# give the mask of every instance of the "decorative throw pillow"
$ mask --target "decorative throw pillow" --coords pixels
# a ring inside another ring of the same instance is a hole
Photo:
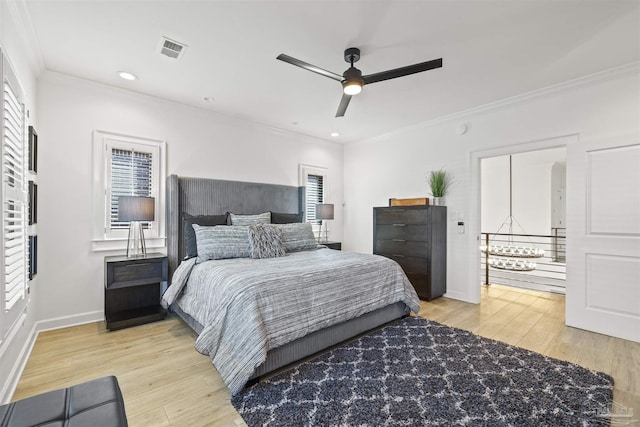
[[[239,258],[246,258],[250,257],[248,231],[248,227],[236,226],[218,226],[208,227],[195,224],[193,226],[196,236],[198,256],[196,262],[201,262],[214,259]]]
[[[269,212],[259,214],[255,215],[241,215],[230,213],[231,225],[248,226],[261,223],[267,224],[271,223],[271,213]]]
[[[290,224],[280,224],[276,226],[280,228],[282,235],[282,241],[287,252],[293,252],[318,248],[317,247],[317,243],[310,223],[294,223]]]
[[[196,238],[193,227],[193,223],[204,226],[227,225],[227,214],[217,215],[200,215],[194,216],[185,213],[183,216],[183,236],[185,255],[185,259],[187,259],[198,256]]]
[[[271,224],[276,224],[301,223],[303,215],[302,213],[283,213],[271,212]]]
[[[280,257],[286,255],[285,247],[282,242],[282,235],[281,231],[277,226],[265,224],[255,224],[248,227],[249,246],[251,257],[256,259]]]

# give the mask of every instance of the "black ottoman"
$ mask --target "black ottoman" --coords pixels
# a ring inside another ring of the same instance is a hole
[[[85,427],[119,427],[128,425],[126,417],[123,398],[116,377],[110,376],[97,379],[67,388],[53,391],[20,400],[0,407],[0,427],[26,427],[39,426],[46,427]]]

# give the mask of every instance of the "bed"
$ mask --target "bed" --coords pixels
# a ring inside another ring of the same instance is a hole
[[[418,310],[419,300],[403,272],[393,261],[376,256],[342,252],[321,248],[289,253],[285,257],[262,259],[241,258],[196,262],[196,258],[185,260],[186,246],[183,225],[183,215],[210,215],[233,212],[252,215],[265,212],[300,213],[304,204],[304,188],[300,187],[172,176],[167,179],[167,228],[170,281],[171,307],[199,336],[196,342],[198,351],[209,355],[233,394],[241,390],[245,383],[367,331]],[[364,302],[356,307],[341,308],[339,294],[345,302],[359,295],[379,293],[376,302]],[[292,294],[296,316],[287,316],[282,304]],[[224,312],[208,313],[203,308],[217,304]],[[390,291],[382,289],[383,284],[369,285],[375,281],[388,282]],[[237,295],[232,293],[241,281],[246,287]],[[215,275],[220,280],[215,286],[207,285]],[[332,291],[324,283],[335,283],[339,287]],[[335,298],[333,302],[327,304],[325,298]],[[332,265],[330,270],[323,269],[325,265]]]

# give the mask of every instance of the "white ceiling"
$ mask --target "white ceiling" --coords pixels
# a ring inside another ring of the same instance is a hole
[[[27,0],[27,7],[45,68],[52,70],[188,104],[275,127],[327,139],[333,130],[341,133],[337,140],[345,142],[363,139],[639,60],[640,47],[638,1],[323,1],[299,0],[277,1],[82,1]],[[339,74],[349,67],[342,57],[345,47],[360,47],[363,58],[355,65],[367,74],[442,57],[443,68],[366,86],[361,93],[353,98],[344,118],[334,118],[341,95],[340,83],[275,59],[281,52]],[[161,35],[188,44],[187,52],[179,62],[156,53]],[[122,80],[115,73],[120,70],[133,72],[140,78],[132,83]],[[209,104],[202,99],[208,96],[216,99]]]

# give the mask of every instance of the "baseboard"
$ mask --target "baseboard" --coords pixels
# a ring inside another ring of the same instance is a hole
[[[104,320],[104,311],[96,311],[38,321],[34,323],[28,338],[22,348],[9,377],[0,393],[0,404],[4,404],[10,401],[14,393],[18,383],[32,351],[39,333],[45,331],[59,329],[83,324],[92,323]]]
[[[448,298],[459,300],[465,302],[473,303],[473,301],[471,301],[466,293],[453,291],[448,291],[442,296],[444,296]]]
[[[101,310],[97,311],[83,313],[44,320],[36,321],[36,331],[41,332],[58,329],[90,323],[102,321],[104,320],[104,312]]]
[[[17,359],[16,360],[7,380],[0,392],[0,404],[5,404],[9,402],[15,391],[19,380],[29,358],[37,337],[36,324],[34,324],[29,334],[27,339],[22,348]]]

